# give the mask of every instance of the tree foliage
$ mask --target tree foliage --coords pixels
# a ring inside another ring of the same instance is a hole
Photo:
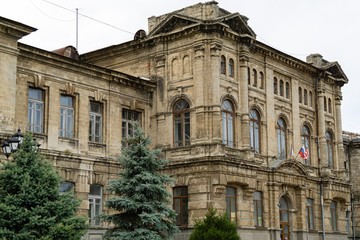
[[[204,219],[195,222],[194,230],[189,239],[190,240],[205,240],[209,239],[214,240],[241,240],[237,233],[237,229],[236,225],[230,222],[226,213],[218,215],[216,215],[216,210],[210,208]]]
[[[35,143],[30,134],[26,134],[23,141],[22,145],[14,155],[14,160],[10,160],[2,164],[0,168],[0,239],[26,240],[39,239],[43,240],[58,239],[56,240],[80,239],[85,232],[87,218],[83,218],[74,216],[81,202],[75,199],[72,193],[60,194],[59,187],[61,179],[56,171],[49,162],[45,160],[42,154],[35,152]]]
[[[119,160],[123,170],[118,173],[119,179],[110,181],[107,190],[116,195],[105,202],[106,206],[111,209],[116,210],[116,214],[104,215],[105,221],[114,223],[115,227],[106,233],[105,238],[112,240],[118,239],[127,240],[147,240],[170,239],[173,234],[180,230],[174,225],[175,217],[175,212],[166,206],[170,201],[171,194],[164,187],[174,181],[170,177],[159,173],[168,162],[163,159],[159,159],[160,149],[149,150],[150,140],[140,128],[137,123],[132,123],[133,130],[133,136],[126,139],[127,147],[123,148],[123,153]]]

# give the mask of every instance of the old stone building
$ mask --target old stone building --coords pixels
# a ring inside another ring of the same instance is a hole
[[[107,183],[119,169],[116,160],[121,151],[121,139],[132,133],[128,124],[130,120],[139,120],[146,131],[151,134],[154,146],[161,148],[170,163],[165,172],[178,180],[168,189],[173,193],[173,206],[178,214],[176,222],[183,230],[176,239],[187,239],[193,228],[194,220],[202,218],[210,207],[227,212],[230,220],[236,224],[242,239],[335,239],[347,239],[351,234],[349,217],[351,213],[349,168],[344,153],[341,119],[341,87],[349,81],[338,63],[326,61],[320,54],[309,54],[306,63],[258,41],[245,16],[221,9],[216,1],[198,4],[161,16],[149,18],[148,34],[140,30],[132,41],[91,52],[79,56],[73,46],[51,52],[18,43],[18,39],[30,33],[36,29],[0,17],[0,80],[2,85],[0,97],[2,105],[0,113],[1,135],[3,140],[18,128],[30,130],[40,140],[42,152],[51,159],[64,177],[63,190],[74,187],[75,196],[83,200],[79,214],[90,216],[91,227],[84,239],[100,239],[107,227],[92,217],[107,210],[103,204],[108,196],[105,190]],[[305,160],[296,154],[303,145],[309,152],[309,158]]]

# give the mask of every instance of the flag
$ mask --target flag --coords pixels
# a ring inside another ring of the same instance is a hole
[[[301,155],[302,158],[306,160],[307,159],[308,159],[309,154],[309,150],[305,150],[304,146],[303,145],[298,154]]]

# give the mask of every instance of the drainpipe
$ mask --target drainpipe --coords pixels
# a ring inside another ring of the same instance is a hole
[[[324,205],[323,186],[323,180],[321,174],[321,160],[319,144],[319,130],[318,107],[318,85],[319,77],[317,77],[315,83],[315,106],[316,122],[317,126],[316,131],[317,129],[317,142],[318,162],[318,172],[319,176],[321,179],[320,189],[321,205],[322,225],[322,240],[325,240],[325,233],[324,214]]]
[[[323,232],[322,236],[322,240],[325,240],[325,232],[324,217],[324,206],[323,191],[323,183],[321,180],[321,186],[320,184],[321,190],[320,188],[321,192],[321,205],[322,221],[322,232]]]

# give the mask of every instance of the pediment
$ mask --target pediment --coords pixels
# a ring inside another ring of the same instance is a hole
[[[327,63],[324,67],[323,65],[323,69],[330,73],[333,78],[342,85],[348,82],[348,78],[347,77],[343,71],[339,63],[337,62],[329,62],[331,63]]]
[[[251,36],[255,39],[256,35],[254,31],[248,26],[247,22],[247,18],[244,16],[242,16],[238,13],[232,13],[234,14],[230,14],[224,17],[223,18],[222,22],[228,25],[231,30],[239,34],[246,34]]]
[[[159,24],[149,33],[149,36],[151,36],[163,33],[168,33],[185,28],[186,27],[200,23],[201,21],[197,19],[190,17],[178,14],[172,14],[167,17]]]
[[[307,176],[308,174],[305,168],[299,161],[291,159],[286,159],[288,160],[278,160],[272,163],[270,167],[271,168],[275,169],[280,172],[286,172],[286,173],[302,175]]]

